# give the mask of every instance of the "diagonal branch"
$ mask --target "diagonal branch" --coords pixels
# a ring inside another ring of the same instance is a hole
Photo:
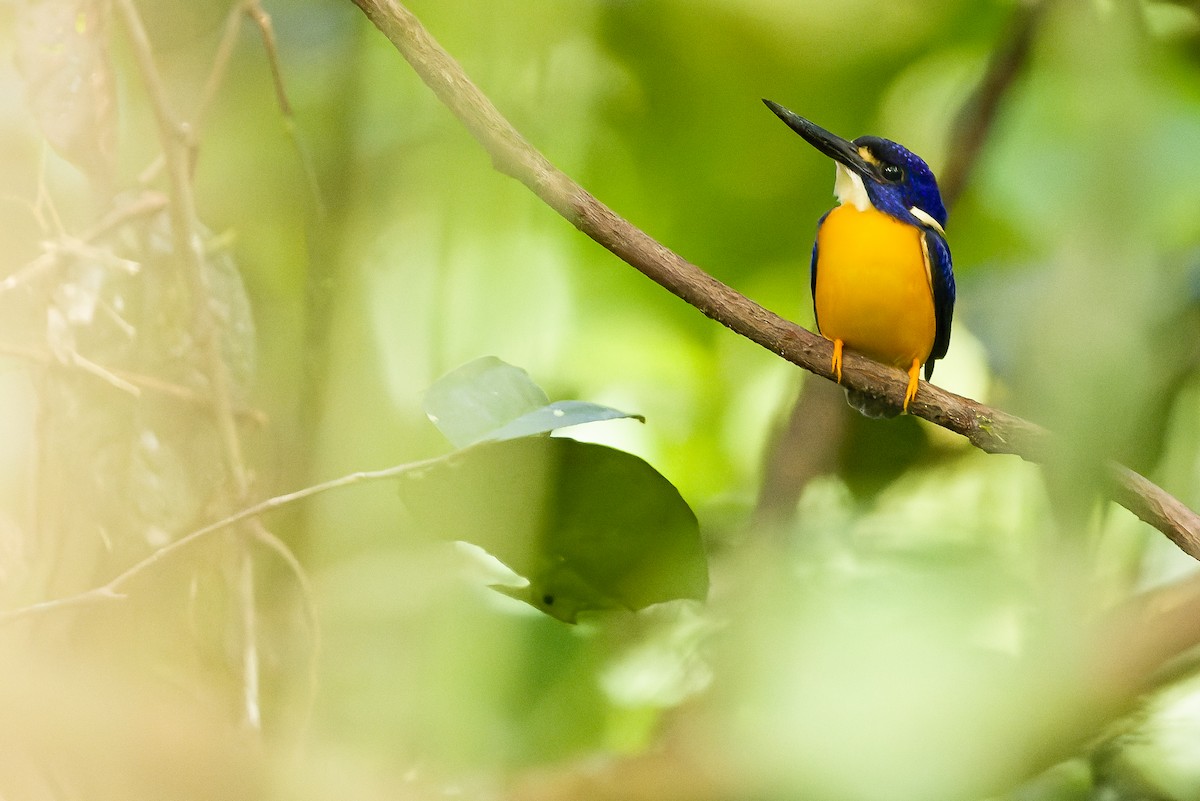
[[[612,211],[557,168],[523,138],[406,7],[396,0],[353,0],[391,42],[422,79],[489,153],[496,168],[520,181],[578,229],[623,260],[712,319],[814,374],[832,380],[831,343],[753,302],[682,258]],[[1013,454],[1034,462],[1045,461],[1058,447],[1052,434],[1028,421],[922,382],[909,412],[963,436],[985,452]],[[1116,464],[1107,465],[1110,497],[1165,534],[1192,558],[1200,559],[1200,518],[1179,501],[1135,472]],[[848,351],[843,362],[842,385],[901,405],[907,384],[904,373]]]

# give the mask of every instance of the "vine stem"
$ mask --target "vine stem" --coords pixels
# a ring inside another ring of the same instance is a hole
[[[247,503],[249,480],[232,400],[230,371],[225,359],[220,329],[212,306],[213,295],[192,178],[192,157],[195,151],[195,128],[175,119],[171,113],[162,76],[156,64],[149,37],[133,0],[116,0],[116,9],[122,19],[156,122],[170,189],[169,213],[175,252],[181,257],[192,306],[192,331],[204,362],[226,468],[232,480],[236,506]],[[256,731],[261,729],[261,715],[258,644],[257,603],[250,551],[243,543],[236,585],[241,605],[242,620],[243,711],[246,721]],[[256,538],[262,539],[266,533],[260,524],[251,523],[249,529]]]
[[[359,471],[258,502],[188,533],[162,547],[120,573],[103,585],[79,593],[0,612],[0,624],[35,615],[93,603],[124,598],[123,588],[134,579],[166,560],[233,526],[264,514],[329,491],[360,483],[398,478],[407,473],[427,467],[439,461],[442,456],[429,459],[396,465],[378,470]],[[291,551],[273,536],[262,542],[278,554],[303,578],[304,574]]]

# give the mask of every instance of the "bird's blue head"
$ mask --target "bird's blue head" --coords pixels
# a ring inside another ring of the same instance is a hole
[[[835,135],[779,105],[764,99],[765,104],[790,127],[821,152],[835,160],[838,166],[835,190],[842,203],[852,203],[864,211],[868,203],[877,209],[906,222],[944,229],[947,214],[933,173],[922,159],[898,143],[874,136],[865,136],[849,141]]]

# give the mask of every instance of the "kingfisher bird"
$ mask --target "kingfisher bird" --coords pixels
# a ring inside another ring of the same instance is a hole
[[[933,172],[921,158],[894,141],[867,135],[848,142],[778,104],[764,98],[764,103],[795,132],[836,163],[835,194],[840,204],[819,219],[811,261],[811,288],[818,333],[833,342],[832,371],[841,382],[843,347],[906,371],[909,378],[902,411],[906,412],[916,394],[922,364],[927,381],[932,375],[935,361],[947,354],[955,299],[955,283],[945,229],[947,214]],[[881,409],[871,399],[848,392],[852,406],[877,417]]]

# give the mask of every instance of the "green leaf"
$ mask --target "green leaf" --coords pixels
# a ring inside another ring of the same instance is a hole
[[[493,357],[482,357],[458,368],[437,381],[426,393],[424,403],[425,413],[451,443],[462,448],[487,440],[502,440],[547,433],[564,427],[609,419],[632,418],[644,422],[644,418],[601,405],[582,401],[559,401],[551,404],[544,391],[533,382],[527,372]]]
[[[639,457],[604,446],[563,438],[529,437],[480,444],[451,454],[427,468],[407,474],[401,481],[401,497],[419,526],[439,539],[468,541],[483,548],[530,582],[525,588],[496,588],[566,622],[574,623],[580,613],[611,609],[639,610],[652,604],[679,598],[704,599],[708,585],[707,565],[695,516],[672,484]]]
[[[426,391],[423,406],[428,417],[455,447],[463,448],[487,438],[490,433],[549,403],[548,397],[524,370],[490,356],[473,360],[442,377]]]
[[[645,423],[644,417],[590,402],[567,400],[552,403],[518,417],[507,424],[487,434],[481,439],[492,440],[512,439],[546,433],[565,427],[605,420],[631,418]]]

